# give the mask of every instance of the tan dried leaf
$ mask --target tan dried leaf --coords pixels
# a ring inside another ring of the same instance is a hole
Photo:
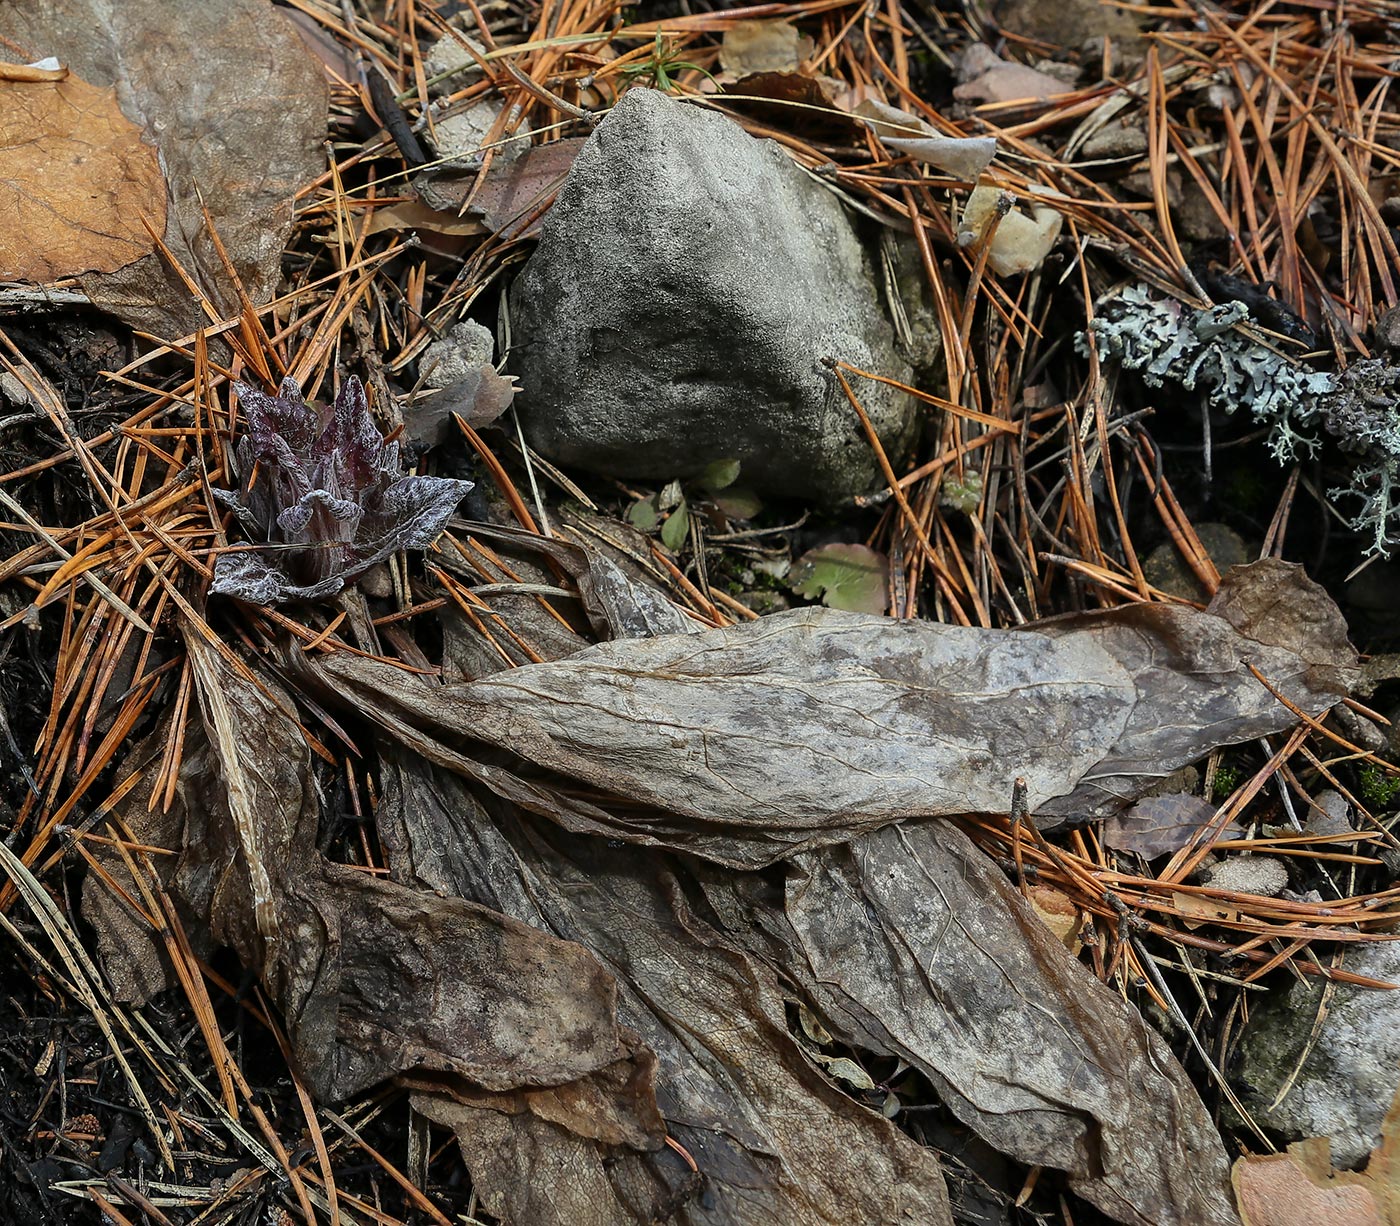
[[[146,210],[181,269],[194,276],[217,310],[236,312],[239,295],[222,264],[225,253],[249,298],[259,305],[270,299],[281,274],[281,256],[292,222],[293,194],[323,170],[327,96],[324,70],[309,54],[284,13],[264,0],[224,0],[216,5],[167,0],[157,3],[112,3],[108,0],[0,0],[0,38],[40,54],[60,54],[70,70],[95,86],[116,88],[123,112],[158,149],[165,183],[155,180],[166,204]],[[168,260],[145,242],[139,216],[129,219],[143,239],[140,251],[81,277],[81,287],[95,305],[134,327],[163,336],[181,336],[208,322],[204,311]],[[116,214],[99,206],[102,233]]]
[[[751,73],[794,71],[802,61],[810,56],[814,48],[813,40],[786,21],[770,21],[757,20],[737,22],[723,34],[720,58],[722,69],[738,78]]]
[[[155,148],[141,141],[141,130],[122,115],[113,88],[98,88],[70,73],[62,81],[0,82],[0,147],[6,151],[0,181],[0,212],[7,220],[0,232],[0,280],[49,281],[87,271],[112,272],[151,252],[153,245],[141,223],[144,216],[159,234],[165,225],[166,191]]]
[[[1238,923],[1242,917],[1240,911],[1227,903],[1201,895],[1177,891],[1172,894],[1173,905],[1187,927],[1193,930],[1205,924],[1216,923]]]
[[[1076,957],[1082,944],[1079,938],[1083,920],[1080,910],[1070,897],[1054,887],[1042,884],[1031,884],[1026,891],[1028,901],[1038,917],[1065,947]]]

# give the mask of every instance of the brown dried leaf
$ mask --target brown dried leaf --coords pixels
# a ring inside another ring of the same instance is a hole
[[[599,550],[556,537],[548,538],[498,525],[472,523],[467,526],[474,535],[486,537],[505,547],[545,556],[564,569],[576,582],[586,615],[598,641],[696,633],[698,626],[656,587],[626,572],[622,564]],[[615,526],[625,531],[624,524]]]
[[[958,241],[963,247],[979,243],[991,232],[988,262],[998,276],[1012,276],[1035,270],[1048,255],[1059,235],[1063,224],[1063,216],[1059,211],[1043,203],[1031,202],[1029,215],[1009,206],[1011,198],[999,188],[983,185],[973,190],[965,204],[958,228]]]
[[[1058,637],[1090,633],[1135,676],[1139,700],[1110,757],[1068,796],[1051,801],[1044,811],[1057,816],[1106,815],[1141,795],[1148,776],[1161,777],[1204,756],[1207,750],[1252,739],[1269,723],[1276,729],[1292,727],[1295,722],[1248,669],[1251,663],[1289,700],[1314,716],[1342,699],[1359,678],[1356,653],[1347,641],[1345,621],[1328,595],[1296,564],[1268,560],[1230,569],[1209,609],[1200,614],[1183,606],[1141,605],[1120,608],[1103,617],[1096,613],[1078,614],[1037,624],[1035,631]],[[1280,607],[1298,607],[1300,616],[1292,621],[1279,612]],[[1258,616],[1233,615],[1235,608],[1261,609]]]
[[[166,217],[166,189],[155,147],[142,141],[142,131],[123,116],[113,88],[98,88],[70,73],[63,80],[36,82],[0,81],[0,146],[5,152],[0,178],[0,280],[50,281],[84,272],[109,273],[150,253],[154,246],[141,223],[144,216],[159,233]]]
[[[491,232],[481,220],[471,216],[463,218],[455,213],[434,209],[419,201],[407,200],[375,210],[364,233],[369,236],[388,231],[397,232],[422,231],[453,238],[478,236]]]
[[[1241,922],[1241,914],[1237,908],[1225,902],[1204,895],[1175,890],[1172,895],[1172,901],[1177,913],[1182,916],[1184,925],[1193,930],[1207,924],[1223,923],[1228,924]]]
[[[498,159],[492,163],[468,210],[468,216],[480,219],[490,232],[497,233],[515,226],[555,193],[567,177],[574,158],[585,142],[585,138],[567,138],[528,148],[518,159],[508,162]],[[456,216],[477,182],[478,174],[456,174],[435,171],[422,173],[413,183],[424,204]],[[510,235],[514,238],[524,238],[536,235],[544,212]]]
[[[500,375],[492,364],[484,363],[447,386],[427,393],[404,405],[403,417],[409,440],[424,449],[460,436],[451,420],[454,413],[475,429],[493,423],[511,404],[517,389],[513,377]]]
[[[750,73],[724,86],[725,95],[738,95],[731,104],[743,114],[771,126],[800,134],[813,141],[844,143],[851,141],[859,132],[861,126],[846,113],[835,106],[828,86],[824,81],[796,71],[764,71]]]
[[[454,1130],[485,1207],[505,1220],[539,1226],[610,1226],[623,1222],[703,1221],[711,1226],[756,1226],[769,1223],[848,1226],[853,1222],[913,1222],[935,1226],[951,1222],[937,1157],[845,1094],[787,1030],[785,987],[775,973],[689,905],[685,869],[645,850],[574,837],[530,819],[407,755],[393,755],[383,773],[384,792],[377,813],[397,881],[459,895],[586,945],[619,980],[618,1017],[657,1053],[657,1095],[669,1135],[693,1156],[704,1176],[698,1181],[672,1150],[620,1153],[558,1126],[539,1108],[515,1115],[504,1100],[414,1100],[425,1115]]]
[[[159,150],[169,192],[163,240],[223,313],[235,313],[238,305],[200,210],[205,205],[247,292],[257,304],[268,300],[277,283],[284,241],[291,224],[293,194],[323,167],[327,90],[321,67],[312,59],[287,19],[266,0],[229,0],[215,5],[196,0],[163,0],[114,4],[104,0],[0,0],[0,36],[42,55],[55,54],[94,86],[117,86],[123,111]],[[85,275],[81,286],[93,301],[135,327],[166,336],[182,336],[207,321],[184,284],[158,255],[150,254],[111,273]]]
[[[804,992],[825,1027],[845,1044],[902,1059],[928,1075],[948,1109],[994,1148],[1023,1162],[1064,1171],[1075,1191],[1118,1221],[1143,1226],[1229,1226],[1236,1221],[1228,1196],[1228,1164],[1218,1133],[1182,1068],[1137,1011],[1077,963],[992,863],[950,822],[893,826],[845,844],[795,856],[787,870],[782,903],[775,905],[769,876],[697,869],[705,897],[730,933]]]
[[[1048,885],[1033,882],[1026,887],[1027,900],[1039,919],[1075,957],[1081,948],[1080,932],[1085,918],[1078,905],[1065,892]]]
[[[1186,845],[1200,828],[1214,816],[1215,808],[1203,799],[1188,793],[1174,793],[1167,795],[1144,798],[1125,813],[1110,816],[1104,824],[1102,839],[1104,845],[1120,851],[1133,852],[1148,860],[1177,851]]]
[[[1224,618],[1242,634],[1254,641],[1288,649],[1323,670],[1354,669],[1357,658],[1347,639],[1348,629],[1344,615],[1323,587],[1311,580],[1302,566],[1267,557],[1244,567],[1231,568],[1205,612]]]
[[[178,793],[179,859],[170,874],[169,888],[214,940],[230,945],[267,985],[287,1020],[294,1060],[318,1097],[337,1101],[403,1071],[412,1071],[417,1086],[490,1094],[539,1093],[544,1117],[598,1136],[598,1125],[585,1119],[608,1104],[611,1142],[652,1149],[663,1140],[652,1088],[652,1057],[616,1019],[616,983],[587,950],[473,902],[412,890],[324,860],[314,846],[321,800],[310,776],[309,752],[286,695],[271,681],[249,679],[195,632],[185,636],[204,718],[187,732],[185,764]],[[126,802],[123,816],[140,838],[152,820],[141,803]],[[584,1102],[592,1109],[571,1114],[559,1104]]]

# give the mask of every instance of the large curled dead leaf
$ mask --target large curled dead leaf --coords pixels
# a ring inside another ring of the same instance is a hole
[[[466,897],[587,945],[618,977],[620,1017],[658,1053],[658,1096],[669,1134],[692,1154],[709,1182],[710,1222],[889,1222],[913,1191],[907,1183],[872,1202],[869,1180],[903,1151],[875,1113],[824,1092],[778,1019],[766,985],[779,981],[805,1001],[812,1022],[860,1049],[901,1059],[926,1072],[955,1114],[991,1144],[1025,1162],[1066,1172],[1077,1191],[1123,1222],[1190,1225],[1235,1222],[1226,1197],[1227,1166],[1217,1134],[1180,1067],[1139,1015],[1075,963],[967,837],[940,822],[882,832],[796,858],[777,897],[771,874],[737,874],[556,832],[416,758],[394,753],[377,817],[398,881]],[[667,1152],[608,1160],[603,1152],[534,1118],[510,1121],[469,1101],[444,1109],[440,1098],[429,1114],[454,1129],[489,1208],[517,1222],[644,1221],[657,1200],[686,1195],[685,1165]],[[805,1099],[803,1129],[787,1132],[773,1113]],[[807,1130],[833,1143],[822,1160],[806,1138]],[[826,1216],[813,1189],[833,1198],[836,1217]],[[745,1070],[742,1091],[726,1073]]]
[[[470,685],[432,687],[408,674],[342,653],[300,665],[315,686],[359,707],[405,744],[576,831],[673,846],[739,867],[755,867],[909,817],[1007,811],[1014,779],[1026,778],[1032,811],[1048,822],[1109,815],[1138,798],[1163,776],[1219,747],[1289,728],[1296,718],[1250,671],[1251,664],[1296,706],[1316,715],[1345,696],[1351,671],[1245,638],[1225,619],[1182,606],[1140,605],[1052,621],[1034,629],[999,631],[876,618],[824,609],[804,609],[697,635],[603,644],[562,660],[502,673]],[[1276,571],[1236,568],[1225,585],[1280,582]]]
[[[142,223],[145,218],[159,234],[166,217],[166,190],[155,147],[143,141],[141,129],[124,118],[113,88],[97,88],[71,73],[61,80],[28,82],[0,80],[0,145],[5,151],[0,180],[0,281],[23,280],[46,282],[84,272],[109,273],[150,253],[154,247]]]
[[[1236,1222],[1228,1197],[1228,1163],[1219,1136],[1185,1073],[1137,1011],[1093,977],[1076,961],[989,859],[949,822],[889,827],[846,844],[798,855],[787,870],[784,903],[774,907],[769,883],[760,876],[704,871],[699,874],[705,897],[733,934],[800,988],[830,1033],[856,1048],[894,1056],[925,1072],[952,1113],[997,1150],[1030,1165],[1063,1171],[1075,1191],[1119,1221],[1140,1226],[1228,1224]]]
[[[1294,717],[1248,670],[1251,663],[1303,710],[1320,711],[1345,692],[1352,654],[1299,570],[1258,565],[1229,574],[1220,607],[1269,646],[1243,636],[1227,618],[1180,607],[1136,606],[1003,634],[809,609],[728,630],[619,640],[467,684],[437,685],[351,653],[286,656],[297,677],[379,729],[385,745],[378,819],[395,880],[370,885],[314,855],[315,801],[303,740],[276,686],[254,687],[200,639],[189,640],[208,747],[193,735],[181,791],[186,831],[173,885],[268,981],[290,1020],[296,1056],[321,1094],[343,1094],[398,1073],[424,1114],[454,1129],[484,1203],[508,1222],[829,1223],[950,1220],[936,1160],[863,1104],[789,1032],[785,1001],[795,995],[818,1025],[847,1044],[918,1067],[959,1120],[1007,1155],[1062,1172],[1080,1195],[1132,1226],[1232,1225],[1220,1140],[1183,1073],[1142,1019],[1087,974],[960,832],[928,817],[1003,807],[1015,775],[1027,775],[1040,813],[1114,811],[1174,766],[1222,743],[1285,727]],[[488,1000],[507,1030],[463,1028],[465,1000]],[[598,607],[600,631],[645,634],[654,626]],[[583,550],[550,543],[554,563],[598,578]],[[672,851],[698,851],[718,863],[766,872],[723,871]],[[1268,613],[1310,606],[1303,622]]]
[[[168,210],[147,209],[152,222],[165,218],[164,243],[222,313],[235,313],[239,304],[204,217],[205,209],[246,290],[255,303],[266,302],[276,285],[284,242],[291,224],[293,196],[323,166],[327,95],[323,74],[285,18],[266,0],[228,0],[216,5],[194,0],[153,0],[115,4],[102,0],[0,0],[0,36],[38,56],[54,55],[85,80],[99,87],[116,86],[123,111],[158,149],[168,190]],[[208,321],[180,278],[159,255],[149,254],[112,272],[86,274],[81,285],[91,300],[132,326],[163,336],[182,336]],[[139,215],[121,221],[140,227]]]

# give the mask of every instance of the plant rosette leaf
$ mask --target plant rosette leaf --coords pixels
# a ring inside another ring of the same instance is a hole
[[[634,503],[628,512],[627,518],[629,523],[641,532],[650,532],[656,527],[660,520],[660,515],[654,498],[643,498]]]
[[[752,520],[763,510],[763,503],[757,494],[746,488],[731,486],[711,496],[711,500],[729,520]]]
[[[817,548],[804,554],[793,567],[789,582],[794,593],[812,599],[820,598],[830,608],[880,615],[887,610],[888,560],[884,554],[862,545],[837,543]]]
[[[212,591],[256,604],[327,600],[361,577],[369,568],[401,549],[426,549],[440,533],[461,498],[473,487],[473,482],[404,474],[397,443],[387,443],[372,421],[362,383],[352,375],[330,409],[307,404],[295,379],[287,378],[274,398],[244,383],[235,384],[249,429],[234,448],[241,490],[214,492],[233,511],[253,547],[223,554],[216,561]]]
[[[689,509],[686,501],[683,497],[662,525],[660,535],[663,545],[674,553],[679,551],[683,546],[689,533]]]
[[[738,477],[741,469],[740,461],[733,459],[723,459],[714,462],[707,466],[697,479],[697,483],[701,489],[711,493],[717,492],[731,486]]]

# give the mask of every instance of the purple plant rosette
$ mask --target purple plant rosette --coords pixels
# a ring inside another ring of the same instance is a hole
[[[211,591],[261,605],[329,599],[363,575],[369,568],[399,550],[429,548],[473,482],[404,474],[397,442],[387,442],[370,417],[363,385],[353,376],[346,380],[331,409],[306,403],[295,380],[287,377],[274,398],[242,382],[234,384],[249,428],[234,448],[240,491],[215,490],[216,497],[233,512],[254,547],[223,553],[216,561]]]

